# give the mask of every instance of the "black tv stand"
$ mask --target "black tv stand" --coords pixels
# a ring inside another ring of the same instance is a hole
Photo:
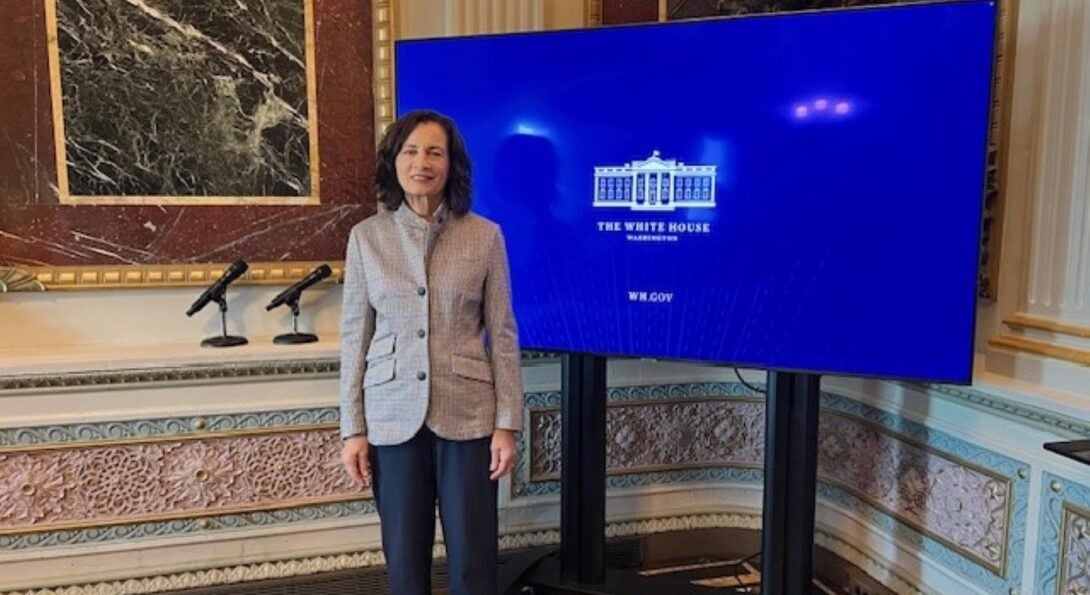
[[[500,593],[516,595],[524,585],[534,587],[536,593],[622,595],[667,592],[676,595],[725,592],[664,577],[644,577],[630,571],[607,569],[604,563],[605,536],[607,357],[573,352],[563,356],[562,373],[561,545],[558,551],[543,547],[500,567]],[[808,374],[769,372],[766,424],[765,480],[761,594],[766,595],[801,595],[811,591],[820,376]]]
[[[811,593],[817,468],[817,444],[820,403],[820,375],[769,371],[767,385],[762,544],[761,595],[792,595]]]

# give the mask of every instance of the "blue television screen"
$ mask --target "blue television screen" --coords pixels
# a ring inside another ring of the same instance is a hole
[[[500,224],[507,241],[521,342],[525,348],[713,362],[777,370],[962,383],[970,381],[976,288],[993,57],[995,3],[990,1],[964,1],[554,32],[397,42],[395,51],[397,111],[431,107],[456,119],[474,161],[474,210]]]

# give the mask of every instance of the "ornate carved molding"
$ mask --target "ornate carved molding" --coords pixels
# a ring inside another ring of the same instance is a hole
[[[585,0],[585,22],[587,27],[596,27],[602,25],[602,0]]]
[[[842,398],[826,394],[820,439],[819,472],[822,481],[851,493],[867,505],[928,536],[1000,577],[1005,575],[1010,546],[1015,479],[928,444],[893,427],[885,427],[880,416],[844,407]],[[644,401],[624,399],[634,392],[613,392],[608,413],[607,467],[610,487],[641,485],[644,478],[653,477],[653,484],[683,481],[759,481],[763,454],[764,407],[762,402],[710,394],[703,398],[652,397]],[[552,392],[536,398],[549,404],[530,409],[527,464],[517,467],[512,487],[514,497],[550,493],[558,489],[560,432],[559,415]],[[699,385],[688,385],[689,392]]]
[[[130,444],[114,444],[59,448],[47,446],[0,454],[0,535],[185,519],[356,500],[368,497],[343,472],[339,459],[340,443],[337,428],[270,430],[257,434],[183,441],[166,439]]]
[[[1064,595],[1090,592],[1090,567],[1086,564],[1090,556],[1090,487],[1069,481],[1065,478],[1045,472],[1042,477],[1041,493],[1042,499],[1040,515],[1037,560],[1036,595]]]
[[[19,269],[13,268],[0,267],[0,293],[9,292],[14,292],[45,291],[45,286],[31,273]]]
[[[1061,549],[1059,558],[1060,572],[1058,587],[1060,593],[1090,593],[1090,511],[1066,502],[1063,509]]]
[[[124,387],[141,387],[151,385],[196,384],[220,383],[230,381],[256,381],[271,377],[304,376],[332,377],[338,375],[339,362],[332,358],[308,360],[279,360],[248,362],[233,362],[187,366],[99,371],[0,376],[0,393],[47,392],[61,392],[73,390],[92,390],[105,385],[113,389]]]
[[[992,414],[1011,419],[1053,432],[1060,432],[1075,437],[1083,437],[1090,438],[1090,424],[1081,419],[1058,414],[1046,409],[1035,407],[994,395],[980,390],[949,385],[932,384],[902,383],[906,386],[925,391],[929,394],[955,401]]]
[[[226,263],[201,264],[111,265],[89,266],[62,266],[34,267],[29,270],[39,283],[50,290],[70,290],[198,286],[205,285],[218,278],[226,267]],[[340,282],[343,278],[343,262],[301,262],[293,261],[289,263],[277,262],[262,262],[250,263],[248,271],[237,281],[242,284],[265,285],[283,284],[301,279],[320,264],[329,264],[333,270],[331,277],[324,284]]]
[[[57,448],[74,444],[113,444],[142,443],[151,440],[179,440],[275,431],[296,431],[310,427],[333,428],[337,423],[339,416],[336,407],[319,408],[164,418],[143,420],[99,422],[16,428],[0,428],[0,453],[18,450]]]
[[[375,143],[379,143],[387,128],[395,120],[395,77],[394,40],[397,32],[394,4],[393,0],[372,0],[373,75]]]
[[[123,387],[137,388],[149,385],[200,384],[220,383],[232,381],[256,381],[269,378],[294,376],[313,377],[335,377],[339,372],[339,360],[334,357],[306,360],[295,359],[246,362],[232,362],[196,365],[102,371],[76,372],[53,374],[0,375],[0,395],[33,392],[61,392],[77,390],[94,390],[103,386],[110,386],[111,390]],[[558,356],[552,353],[533,351],[522,351],[523,364],[549,363],[557,360]]]
[[[635,402],[620,403],[607,408],[607,470],[611,475],[631,474],[715,466],[758,468],[763,464],[764,402],[752,400],[718,398],[707,400],[678,400],[656,401],[652,404]],[[560,453],[561,417],[558,408],[530,410],[530,482],[560,480]]]
[[[0,527],[16,516],[22,517],[20,531],[0,531],[0,548],[10,550],[91,543],[346,516],[372,504],[364,499],[314,505],[309,493],[296,498],[234,502],[243,492],[225,494],[218,484],[184,486],[189,503],[207,499],[212,505],[197,516],[184,504],[163,518],[134,516],[95,517],[93,525],[67,527],[58,512],[57,490],[71,490],[64,474],[42,473],[41,465],[70,453],[111,453],[120,472],[132,468],[126,454],[139,453],[134,464],[155,465],[155,491],[165,493],[163,478],[200,476],[230,483],[232,466],[242,448],[230,448],[231,442],[324,433],[335,443],[336,408],[326,408],[0,430],[0,445],[16,446],[17,450],[0,448],[0,477],[22,479],[21,485],[0,486]],[[824,393],[822,499],[859,512],[870,522],[908,541],[920,540],[927,553],[986,582],[1018,583],[1017,563],[1007,578],[996,577],[995,558],[1020,560],[1027,473],[1024,465],[844,397]],[[759,449],[745,447],[761,426],[762,406],[744,386],[736,383],[693,383],[610,388],[611,418],[627,430],[610,432],[615,443],[648,419],[660,419],[666,412],[689,421],[690,431],[721,442],[726,435],[738,449],[718,458],[689,456],[717,452],[710,446],[674,449],[685,456],[672,458],[667,448],[660,457],[651,452],[661,440],[671,440],[674,434],[647,427],[645,447],[620,449],[610,459],[609,489],[691,483],[758,484],[761,480]],[[541,441],[521,457],[512,482],[513,497],[557,495],[560,483],[541,473]],[[560,402],[559,392],[527,393],[530,415],[548,415]],[[972,514],[990,494],[1000,503],[979,515]],[[958,516],[926,498],[951,502],[967,515]],[[328,453],[329,472],[340,478],[334,450]],[[16,455],[22,456],[18,471],[4,468]],[[322,463],[291,454],[291,458],[318,468]],[[206,455],[218,449],[235,453],[225,458]],[[166,449],[173,453],[170,466],[158,453]],[[184,447],[196,453],[181,459],[175,454]],[[839,454],[845,449],[869,454],[845,457]],[[530,432],[525,433],[521,449],[534,442]],[[536,481],[530,481],[531,466],[537,466]],[[995,526],[982,534],[978,529],[990,523]],[[838,461],[832,472],[828,467],[830,458]],[[963,543],[973,536],[980,537],[975,544]],[[248,510],[245,506],[260,506],[266,510]],[[13,502],[17,493],[25,502]]]
[[[6,595],[53,595],[61,591],[67,595],[116,595],[122,593],[134,595],[186,589],[192,589],[371,567],[385,564],[381,550],[373,549],[341,554],[275,561],[114,581],[11,592]],[[709,528],[742,528],[756,530],[760,528],[760,516],[745,514],[705,514],[655,518],[606,524],[606,532],[609,537],[634,536],[673,531]],[[816,536],[819,543],[893,588],[901,595],[923,595],[887,564],[860,551],[838,537],[820,529]],[[500,539],[501,551],[559,543],[559,533],[555,528],[503,535]],[[442,544],[436,544],[435,558],[446,557]]]
[[[819,440],[819,479],[848,491],[863,501],[944,544],[1001,576],[1005,575],[1012,517],[1012,489],[1011,480],[950,455],[942,453],[871,423],[844,414],[824,411]]]

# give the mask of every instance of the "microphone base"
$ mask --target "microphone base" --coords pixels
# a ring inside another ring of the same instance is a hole
[[[317,335],[308,333],[286,333],[276,336],[273,340],[274,344],[283,345],[302,344],[316,342],[319,340]]]
[[[248,344],[248,340],[244,337],[238,336],[231,336],[220,336],[210,337],[202,340],[201,345],[203,347],[219,348],[226,347],[239,346]]]

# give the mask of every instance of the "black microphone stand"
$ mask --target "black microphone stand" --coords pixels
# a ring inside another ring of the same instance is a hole
[[[215,294],[211,299],[219,305],[221,324],[221,335],[207,338],[201,341],[201,347],[213,347],[217,348],[245,345],[249,342],[245,337],[230,335],[227,332],[227,321],[226,317],[228,309],[227,301],[225,292]]]
[[[298,319],[300,311],[298,302],[301,292],[294,294],[284,301],[290,307],[292,314],[292,332],[278,335],[273,340],[274,344],[284,345],[309,343],[318,341],[318,336],[310,333],[302,333],[298,332]]]

